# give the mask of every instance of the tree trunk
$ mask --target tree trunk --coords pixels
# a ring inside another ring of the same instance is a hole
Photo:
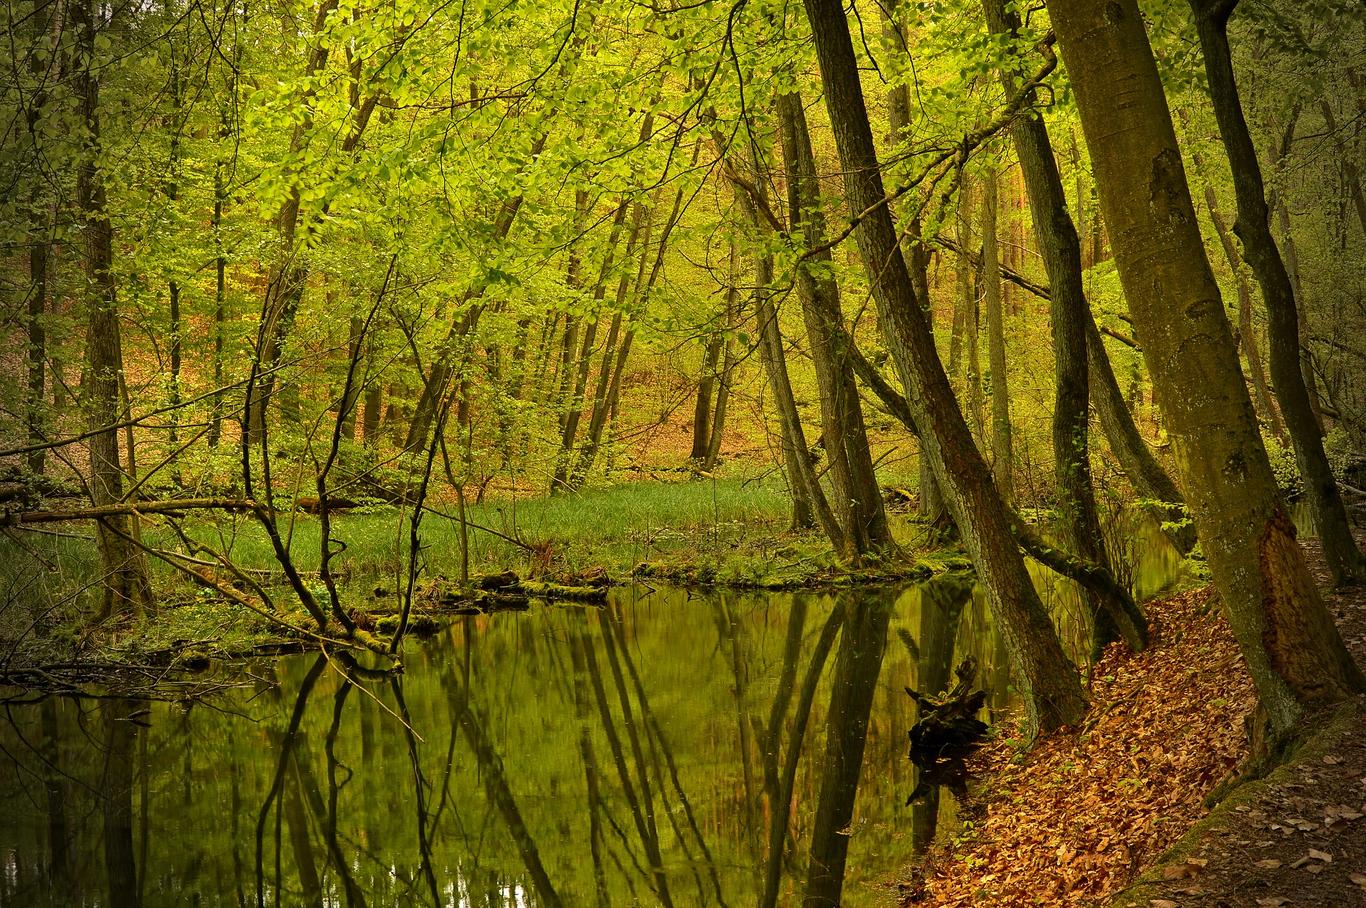
[[[734,369],[736,365],[735,341],[728,336],[724,344],[721,369],[718,379],[714,410],[710,422],[710,434],[703,466],[704,472],[710,472],[719,464],[720,449],[723,443]],[[728,299],[726,316],[728,325],[737,324],[741,316],[738,294],[733,294]]]
[[[349,364],[354,363],[353,371],[355,377],[349,389],[344,389],[344,393],[339,403],[340,410],[338,416],[342,423],[341,434],[346,440],[354,441],[357,405],[365,382],[365,371],[363,364],[365,349],[365,320],[363,316],[356,314],[351,317],[349,325],[347,351]]]
[[[699,464],[705,459],[711,435],[711,415],[713,404],[713,395],[721,350],[724,339],[723,333],[718,330],[711,333],[705,346],[694,410],[693,439],[689,460]]]
[[[74,82],[87,136],[77,176],[77,197],[86,241],[85,274],[91,288],[87,299],[86,374],[82,386],[89,429],[90,489],[92,504],[97,507],[121,503],[124,478],[116,426],[121,417],[120,386],[123,366],[119,315],[113,272],[113,232],[106,208],[105,189],[99,159],[99,80],[94,74],[98,8],[95,0],[79,0],[70,7],[81,57]],[[126,516],[114,516],[98,522],[97,534],[102,565],[104,596],[102,610],[104,616],[138,611],[151,606],[151,593],[144,560],[133,542],[134,520]]]
[[[1204,195],[1209,212],[1227,262],[1237,284],[1239,321],[1238,341],[1247,363],[1259,410],[1273,434],[1284,443],[1289,439],[1277,403],[1271,393],[1262,360],[1253,322],[1251,289],[1242,267],[1242,261],[1232,236],[1218,208],[1216,195],[1212,185],[1206,185]]]
[[[270,268],[258,332],[256,355],[262,372],[252,386],[248,387],[243,424],[243,429],[251,443],[264,437],[267,414],[279,378],[277,373],[285,342],[290,332],[307,283],[309,272],[296,238],[302,198],[300,188],[296,182],[276,216],[278,259]],[[312,21],[312,34],[304,70],[308,80],[297,104],[304,114],[291,133],[290,154],[299,153],[313,124],[313,108],[317,91],[312,79],[325,68],[329,55],[329,45],[320,39],[329,17],[337,8],[338,0],[321,0]]]
[[[1014,500],[1012,436],[1011,432],[999,257],[997,222],[998,208],[998,175],[993,164],[989,164],[983,177],[984,187],[982,203],[983,265],[982,269],[988,344],[988,360],[991,373],[991,424],[992,474],[1003,499],[1008,504]]]
[[[782,456],[793,501],[793,530],[819,525],[837,552],[845,551],[844,530],[835,518],[816,475],[786,364],[786,347],[771,294],[774,277],[774,256],[760,243],[755,243],[754,254],[756,276],[754,300],[759,352],[778,415]],[[713,143],[725,162],[725,171],[734,191],[737,204],[757,236],[765,233],[772,226],[761,218],[760,211],[772,213],[764,188],[767,183],[765,169],[752,145],[749,165],[752,181],[747,184],[740,175],[741,167],[728,154],[728,143],[719,132],[713,131]]]
[[[422,449],[436,416],[439,403],[452,379],[463,374],[468,362],[483,309],[483,301],[486,285],[476,278],[465,290],[456,307],[446,334],[437,351],[435,361],[424,378],[421,392],[403,439],[404,450],[412,451]],[[524,203],[524,195],[519,194],[501,205],[491,225],[493,244],[500,244],[506,240]],[[532,144],[528,158],[534,162],[544,149],[549,134],[542,132]]]
[[[1298,307],[1298,336],[1300,369],[1310,400],[1310,404],[1320,433],[1324,432],[1324,420],[1311,353],[1306,341],[1309,333],[1305,307]],[[1277,207],[1277,217],[1284,247],[1284,261],[1291,283],[1294,297],[1298,300],[1304,297],[1300,273],[1297,246],[1292,231],[1288,206],[1283,197]]]
[[[630,271],[623,271],[616,290],[614,311],[600,360],[586,438],[570,474],[570,486],[575,489],[582,488],[596,459],[614,402],[612,397],[615,381],[617,360],[628,352],[622,329],[629,315],[627,304],[632,282]],[[648,253],[652,214],[644,204],[636,203],[625,258],[629,258],[637,245],[641,248],[640,263],[635,275],[635,296],[639,296],[643,283]]]
[[[963,351],[966,336],[975,322],[975,301],[972,290],[974,260],[971,254],[974,244],[969,217],[971,185],[965,173],[959,192],[958,206],[955,217],[959,254],[956,260],[955,277],[955,291],[949,353],[948,374],[954,382],[962,382],[961,388],[966,393],[967,381],[963,373]]]
[[[708,460],[713,432],[713,394],[716,393],[715,406],[717,411],[724,416],[723,403],[717,385],[718,375],[717,371],[723,347],[729,352],[730,343],[727,333],[731,327],[731,317],[738,297],[737,278],[737,247],[732,235],[729,252],[729,279],[722,325],[711,334],[705,350],[694,415],[693,440],[690,460],[706,469],[710,468]],[[721,389],[726,386],[722,380]]]
[[[224,379],[224,364],[226,309],[226,271],[227,261],[223,245],[222,228],[223,209],[227,194],[223,179],[223,164],[217,161],[214,166],[213,201],[210,228],[216,252],[215,259],[215,282],[213,320],[212,380],[215,392],[212,398],[208,442],[211,448],[218,447],[222,434],[222,390]],[[226,126],[219,131],[220,138],[226,138]]]
[[[929,251],[922,239],[920,213],[916,211],[910,215],[905,253],[907,257],[917,297],[923,304],[927,322],[933,331],[933,314],[928,281]],[[918,516],[931,526],[940,526],[949,522],[942,497],[927,458],[922,452],[918,459]],[[908,138],[911,118],[909,85],[897,84],[889,88],[887,100],[890,140],[894,148]],[[883,14],[883,45],[889,55],[905,55],[906,41],[904,31],[896,17],[899,0],[890,0],[885,4],[879,4]]]
[[[1090,470],[1087,353],[1086,327],[1090,311],[1084,294],[1079,237],[1069,215],[1061,177],[1043,117],[1035,115],[1019,119],[1011,130],[1032,212],[1035,235],[1049,280],[1055,383],[1054,413],[1051,425],[1062,532],[1068,547],[1080,558],[1110,570],[1111,564],[1105,548]],[[1137,650],[1146,645],[1146,622],[1130,600],[1088,588],[1086,595],[1092,622],[1092,658],[1098,658],[1104,646],[1123,635],[1130,648]],[[1018,16],[1006,9],[1005,0],[982,0],[989,29],[996,34],[1016,35],[1020,27]],[[1000,79],[1008,95],[1016,91],[1015,78],[1003,72]]]
[[[30,236],[29,262],[30,282],[27,311],[27,343],[26,347],[27,375],[25,410],[29,445],[37,445],[45,442],[44,416],[46,409],[46,335],[44,321],[47,307],[48,287],[48,238],[35,234]],[[28,452],[26,459],[28,469],[36,475],[44,472],[46,452],[43,448]]]
[[[1172,438],[1182,482],[1215,582],[1261,698],[1273,736],[1287,732],[1307,707],[1339,700],[1362,688],[1362,681],[1315,586],[1279,496],[1259,434],[1220,297],[1204,251],[1162,85],[1135,0],[1112,0],[1101,6],[1085,0],[1050,0],[1048,6],[1074,89],[1121,280],[1139,340]]]
[[[1011,531],[1007,510],[972,439],[937,355],[933,339],[898,244],[895,226],[888,210],[844,8],[840,0],[804,0],[818,55],[826,101],[841,160],[849,210],[866,214],[855,232],[878,312],[883,335],[906,390],[922,440],[955,523],[974,562],[1016,663],[1029,726],[1045,732],[1080,720],[1087,706],[1075,669],[1063,651],[1056,632],[1033,586]]]
[[[50,228],[45,218],[39,216],[42,198],[40,189],[35,188],[28,197],[31,206],[28,261],[30,285],[27,299],[26,344],[27,383],[25,389],[24,414],[30,446],[45,442],[47,346],[45,319],[48,307]],[[48,99],[47,84],[60,78],[57,54],[45,61],[36,53],[31,55],[30,72],[39,82],[28,98],[25,113],[35,165],[41,161],[44,154],[40,138],[40,121]],[[61,25],[60,5],[49,0],[34,0],[32,12],[33,36],[35,43],[46,34],[60,35]],[[45,467],[46,449],[39,449],[28,452],[26,463],[31,473],[42,474]],[[55,223],[55,202],[52,208]]]
[[[1260,286],[1267,311],[1271,377],[1295,448],[1296,458],[1328,566],[1336,584],[1349,583],[1366,576],[1366,559],[1357,547],[1335,479],[1323,447],[1323,441],[1300,366],[1301,331],[1296,299],[1284,262],[1272,236],[1260,166],[1241,106],[1227,36],[1227,22],[1237,0],[1191,0],[1204,57],[1210,92],[1216,116],[1233,175],[1238,214],[1233,230],[1243,242],[1244,255]]]
[[[607,282],[615,259],[616,247],[625,221],[629,203],[624,197],[619,203],[611,228],[606,251],[592,295],[594,313],[584,330],[574,367],[573,392],[562,414],[560,448],[550,494],[573,489],[568,479],[579,425],[581,421],[599,320],[598,308],[604,299]],[[633,225],[628,239],[625,258],[630,258],[638,237],[639,219]]]
[[[1338,125],[1330,100],[1320,97],[1319,106],[1327,130],[1333,139],[1342,165],[1344,181],[1352,200],[1362,230],[1366,233],[1366,197],[1363,193],[1358,162],[1354,152],[1350,149],[1338,131]]]
[[[383,386],[376,380],[372,380],[366,389],[363,400],[364,407],[361,425],[361,434],[364,445],[371,448],[377,444],[381,436],[381,425]],[[374,351],[372,345],[369,355],[373,357]]]
[[[181,402],[182,339],[181,288],[177,280],[173,278],[168,281],[169,351],[170,362],[169,389],[169,402],[170,406],[168,440],[173,451],[178,446],[178,432],[182,414],[179,409]],[[169,70],[171,113],[164,125],[170,132],[168,175],[165,187],[165,195],[171,208],[179,198],[180,132],[183,126],[182,108],[183,104],[180,64],[173,28],[166,37],[169,56]],[[175,20],[169,0],[164,5],[168,18]]]
[[[871,456],[857,386],[844,344],[843,317],[838,285],[830,274],[831,257],[828,250],[811,255],[797,266],[797,286],[819,389],[824,445],[834,486],[834,512],[843,532],[846,556],[858,563],[869,552],[887,549],[893,545]],[[825,244],[825,221],[820,206],[820,185],[801,96],[788,92],[777,99],[788,194],[789,230],[810,250]]]
[[[792,525],[794,529],[820,525],[837,552],[846,550],[842,530],[835,519],[817,479],[787,369],[785,347],[777,312],[769,295],[773,277],[773,264],[771,255],[761,252],[755,256],[758,275],[755,297],[755,309],[761,356],[778,416],[783,458],[794,500]]]

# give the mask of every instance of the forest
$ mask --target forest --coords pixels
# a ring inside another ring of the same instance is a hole
[[[1163,908],[1366,904],[1366,193],[1366,14],[1347,0],[9,0],[0,53],[0,770],[0,906],[122,906],[1104,905]]]

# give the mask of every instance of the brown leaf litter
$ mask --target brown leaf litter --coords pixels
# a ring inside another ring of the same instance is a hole
[[[1211,587],[1149,603],[1152,644],[1144,653],[1130,654],[1112,646],[1095,668],[1090,693],[1092,708],[1083,728],[1042,739],[1022,757],[1007,735],[1000,735],[973,758],[973,771],[988,781],[986,788],[965,811],[972,825],[957,846],[934,846],[923,865],[899,887],[903,904],[945,906],[1085,905],[1115,893],[1205,812],[1204,798],[1247,752],[1242,720],[1254,704],[1253,688],[1227,624],[1219,616]]]
[[[976,755],[973,768],[985,781],[985,792],[963,810],[971,823],[956,845],[938,845],[898,888],[902,904],[934,906],[1058,906],[1112,904],[1126,908],[1366,908],[1366,696],[1345,706],[1315,732],[1288,763],[1263,780],[1240,786],[1208,817],[1203,799],[1247,752],[1243,721],[1255,703],[1252,684],[1210,587],[1148,604],[1154,646],[1135,656],[1113,646],[1094,671],[1091,711],[1083,730],[1053,735],[1021,757],[1003,735]],[[1355,659],[1366,665],[1366,587],[1328,593],[1327,602]],[[1315,540],[1303,544],[1321,589],[1329,583]]]

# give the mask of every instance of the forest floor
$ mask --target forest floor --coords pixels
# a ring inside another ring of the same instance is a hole
[[[964,808],[965,827],[953,841],[933,847],[923,864],[896,885],[900,903],[918,906],[1086,905],[1109,904],[1131,908],[1257,908],[1366,906],[1366,697],[1325,718],[1288,761],[1265,778],[1236,787],[1212,812],[1205,807],[1208,794],[1248,753],[1243,721],[1255,703],[1253,687],[1211,586],[1148,603],[1154,645],[1137,656],[1112,647],[1092,672],[1091,713],[1082,729],[1053,735],[1022,755],[1008,733],[1002,733],[972,759],[982,784]],[[1329,604],[1356,659],[1366,665],[1366,588],[1330,593]],[[1305,543],[1321,587],[1327,587],[1326,573],[1314,542]]]

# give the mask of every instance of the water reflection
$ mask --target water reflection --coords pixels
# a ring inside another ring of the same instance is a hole
[[[917,716],[902,687],[939,692],[957,661],[974,656],[991,712],[1008,706],[1008,665],[980,593],[953,577],[905,590],[866,590],[834,596],[621,591],[603,608],[537,608],[525,614],[465,617],[427,642],[411,644],[404,675],[374,678],[359,666],[308,654],[253,666],[257,685],[195,706],[62,699],[9,707],[0,734],[0,906],[343,905],[527,906],[885,904],[889,896],[874,886],[956,821],[953,799],[933,789],[908,808],[903,802],[920,780],[906,758],[907,731]]]

